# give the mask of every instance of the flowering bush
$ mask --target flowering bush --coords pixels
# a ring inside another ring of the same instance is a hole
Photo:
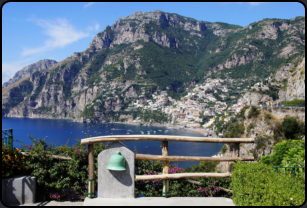
[[[169,196],[174,197],[210,197],[214,196],[221,197],[231,197],[231,193],[226,192],[221,188],[228,188],[231,179],[223,179],[218,180],[217,181],[215,177],[213,182],[211,177],[208,179],[202,179],[205,181],[200,181],[200,185],[195,184],[190,182],[186,179],[169,180]],[[162,180],[147,180],[143,181],[135,181],[135,193],[136,197],[138,196],[153,197],[162,197],[162,192],[163,184]],[[161,161],[140,160],[136,160],[136,175],[156,175],[163,170],[163,166]],[[205,172],[204,169],[208,170],[207,163],[202,162],[198,165],[193,166],[193,168],[187,168],[186,170],[177,166],[177,164],[170,165],[169,174],[180,173],[188,172]],[[216,168],[210,164],[209,169]],[[192,179],[197,180],[197,177]],[[206,183],[210,181],[210,184]]]
[[[18,175],[22,175],[27,173],[27,170],[25,164],[25,158],[20,152],[22,151],[17,148],[13,148],[12,150],[9,146],[2,145],[2,178],[9,177],[13,177]]]
[[[67,200],[66,199],[69,201],[71,201],[75,199],[73,194],[71,193],[69,193],[65,191],[61,190],[61,191],[53,193],[50,193],[50,196],[49,196],[51,200],[62,201],[63,199]]]
[[[200,184],[204,187],[207,187],[205,188],[201,188],[197,191],[203,196],[214,197],[223,197],[232,198],[232,196],[231,192],[225,190],[229,188],[231,182],[231,178],[212,178],[208,177],[210,178],[203,178],[200,180]]]
[[[81,146],[79,141],[72,147],[65,145],[58,147],[52,144],[45,142],[45,139],[39,139],[37,140],[33,137],[30,138],[34,144],[27,144],[22,147],[23,151],[28,152],[29,156],[26,163],[24,159],[17,161],[23,161],[29,169],[27,169],[32,176],[36,176],[38,189],[44,190],[45,200],[49,199],[58,201],[67,200],[73,200],[77,198],[76,196],[86,196],[88,189],[88,151],[85,146]],[[215,183],[210,185],[206,184],[197,185],[189,182],[185,179],[180,179],[176,180],[170,180],[169,192],[170,196],[186,196],[190,197],[207,196],[223,196],[226,194],[218,187],[223,185]],[[149,180],[145,181],[135,181],[135,196],[161,197],[163,185],[162,180]],[[135,160],[135,173],[138,175],[156,175],[160,172],[162,172],[163,166],[161,161],[141,160]],[[100,152],[105,149],[108,143],[102,143],[98,144],[94,144],[95,172],[95,193],[97,193],[98,167],[97,159]],[[169,174],[187,172],[185,169],[177,167],[177,165],[170,165]],[[73,160],[63,160],[50,157],[50,155],[60,155],[69,157]],[[195,167],[198,171],[202,171],[208,165],[201,163],[199,167]],[[18,154],[21,151],[17,149]]]
[[[78,141],[73,147],[69,147],[68,145],[56,146],[51,143],[45,142],[45,139],[36,139],[30,135],[33,144],[23,144],[22,150],[29,153],[29,156],[26,163],[31,175],[36,176],[38,188],[44,190],[44,199],[51,199],[60,201],[63,200],[72,200],[77,198],[77,197],[82,198],[87,195],[88,175],[88,151],[85,146],[81,146],[79,139]],[[107,144],[94,145],[95,149],[94,155],[96,171],[97,169],[97,155],[105,148]],[[65,160],[50,157],[50,155],[58,155],[70,157],[73,159],[71,160]],[[97,170],[96,172],[96,182],[97,180]],[[97,191],[97,185],[95,187]]]
[[[141,196],[152,197],[161,196],[162,192],[162,189],[163,185],[161,180],[149,180],[145,181],[141,180],[142,181],[135,181],[135,196]],[[161,161],[141,160],[135,160],[135,171],[136,175],[157,175],[159,171],[160,172],[161,172],[163,168],[162,163]],[[135,154],[138,153],[134,149]]]
[[[169,168],[169,174],[174,173],[182,173],[186,171],[182,168],[178,168],[176,165],[174,168],[173,166],[170,170]]]

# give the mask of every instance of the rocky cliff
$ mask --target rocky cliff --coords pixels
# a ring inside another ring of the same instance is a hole
[[[208,78],[236,79],[241,81],[240,86],[247,86],[267,77],[285,61],[289,62],[305,52],[305,17],[299,17],[289,20],[267,19],[253,23],[243,28],[239,26],[219,22],[211,23],[160,11],[152,12],[136,12],[129,16],[118,19],[112,26],[107,26],[105,30],[97,34],[84,52],[76,52],[66,59],[46,70],[33,71],[31,66],[32,72],[29,77],[3,96],[2,107],[2,115],[9,117],[46,118],[72,119],[82,122],[91,122],[114,121],[124,118],[134,118],[143,112],[135,107],[139,101],[143,103],[154,99],[151,95],[157,91],[167,93],[167,100],[156,106],[157,110],[165,105],[172,105],[168,100],[173,99],[179,99],[189,91],[197,83],[202,83]],[[258,99],[268,99],[264,95],[263,97]],[[251,97],[260,95],[250,94]]]
[[[282,101],[289,101],[297,99],[305,100],[305,56],[299,63],[296,67],[294,66],[287,70],[285,74],[285,79],[287,79],[287,85],[286,89],[283,89],[279,91],[279,100]]]
[[[15,83],[23,78],[28,76],[33,73],[33,72],[42,70],[43,69],[48,69],[55,65],[57,62],[53,60],[45,59],[29,65],[23,68],[19,71],[7,82],[3,83],[2,88],[4,88],[14,83]]]
[[[281,128],[281,124],[286,116],[297,118],[296,119],[301,122],[305,122],[305,108],[299,108],[277,107],[257,107],[260,113],[257,117],[248,118],[251,109],[247,109],[244,114],[244,125],[245,129],[243,134],[240,136],[243,138],[255,138],[255,143],[241,143],[239,149],[239,157],[249,157],[253,156],[257,162],[261,156],[267,155],[271,153],[275,144],[281,141],[281,137],[282,136],[278,135]],[[218,156],[232,157],[236,157],[238,153],[238,148],[233,145],[226,144],[227,149],[225,153],[217,153]],[[231,171],[230,167],[233,162],[222,162],[216,167],[222,172]]]

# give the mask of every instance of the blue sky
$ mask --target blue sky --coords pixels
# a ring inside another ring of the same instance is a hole
[[[263,3],[255,2],[218,2],[154,2],[135,3],[131,2],[78,2],[74,3],[58,2],[43,2],[39,3],[33,2],[10,2],[2,5],[2,83],[9,80],[18,71],[22,68],[43,59],[52,59],[59,62],[77,52],[84,51],[98,32],[103,31],[107,25],[113,25],[118,18],[130,15],[137,11],[148,12],[158,10],[170,13],[174,13],[199,20],[211,22],[222,22],[239,25],[244,27],[254,22],[267,18],[274,18],[289,19],[305,15],[305,9],[304,5],[298,2],[267,2]]]

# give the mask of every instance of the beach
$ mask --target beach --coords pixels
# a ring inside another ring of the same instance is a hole
[[[187,130],[199,133],[204,134],[208,131],[204,129],[192,129],[188,128],[185,130]]]

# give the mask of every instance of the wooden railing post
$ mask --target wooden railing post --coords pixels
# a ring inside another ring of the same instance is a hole
[[[163,183],[162,196],[168,197],[169,195],[169,180],[163,180]],[[168,148],[168,141],[162,141],[162,156],[167,156],[169,155]],[[167,160],[165,161],[163,161],[163,174],[168,174],[169,172],[169,161]]]
[[[93,198],[95,193],[94,194],[95,186],[94,188],[95,184],[94,181],[95,177],[94,172],[94,146],[93,144],[89,144],[88,147],[89,154],[88,157],[89,166],[88,167],[89,176],[88,181],[88,197]]]
[[[88,197],[92,198],[95,196],[94,191],[95,190],[94,185],[95,176],[94,173],[94,144],[105,142],[128,141],[162,141],[162,155],[149,155],[137,154],[136,157],[138,159],[155,160],[163,160],[163,170],[162,175],[140,175],[135,177],[135,181],[144,180],[163,180],[162,196],[166,197],[170,196],[169,191],[169,179],[175,179],[197,177],[218,177],[222,178],[227,177],[231,177],[231,173],[182,173],[168,174],[169,170],[169,165],[170,161],[229,161],[235,161],[239,160],[241,161],[254,160],[254,157],[248,157],[240,158],[240,144],[236,144],[234,148],[234,152],[233,157],[227,157],[221,158],[213,157],[215,158],[201,157],[173,156],[169,156],[168,145],[168,141],[185,142],[198,142],[221,143],[254,143],[256,139],[252,138],[218,138],[196,137],[179,136],[149,135],[114,135],[110,136],[102,136],[83,139],[81,141],[81,145],[88,145],[89,155],[89,176],[88,180],[89,182]]]
[[[237,157],[240,157],[240,143],[237,143],[237,148],[238,154],[237,152]]]

